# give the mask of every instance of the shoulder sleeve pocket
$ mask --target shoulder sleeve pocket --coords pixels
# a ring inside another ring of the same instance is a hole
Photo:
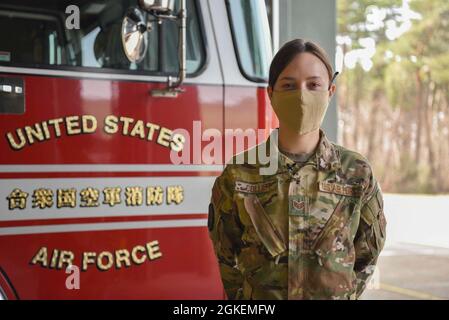
[[[377,250],[381,250],[384,244],[386,235],[386,220],[384,215],[383,204],[383,199],[381,191],[379,187],[377,189],[367,202],[362,206],[361,211],[361,219],[373,230],[374,240]]]

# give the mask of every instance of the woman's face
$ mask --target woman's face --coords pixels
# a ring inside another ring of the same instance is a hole
[[[317,90],[326,91],[328,90],[330,81],[328,73],[324,63],[319,58],[313,54],[308,52],[304,52],[297,55],[284,69],[279,76],[275,84],[274,88],[268,87],[267,90],[269,96],[271,97],[273,89],[276,91],[283,91],[299,89]],[[331,98],[335,91],[336,87],[333,83],[329,91],[329,98]]]

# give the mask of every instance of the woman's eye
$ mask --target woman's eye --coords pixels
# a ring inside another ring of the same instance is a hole
[[[312,88],[318,88],[322,85],[319,83],[311,83],[309,86]]]

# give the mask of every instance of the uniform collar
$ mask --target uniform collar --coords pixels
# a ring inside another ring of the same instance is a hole
[[[310,164],[314,166],[317,170],[322,171],[335,171],[341,168],[340,155],[337,149],[334,144],[330,142],[325,133],[320,127],[319,129],[319,141],[314,153],[305,164]],[[294,166],[296,163],[291,159],[280,151],[277,144],[278,140],[278,127],[270,134],[268,142],[273,139],[274,143],[273,146],[279,162],[279,166],[278,171],[283,171],[287,168]]]
[[[328,171],[333,171],[337,170],[341,168],[340,155],[338,150],[333,143],[330,142],[326,135],[324,131],[320,127],[320,138],[317,150],[315,159],[317,167],[321,170]]]

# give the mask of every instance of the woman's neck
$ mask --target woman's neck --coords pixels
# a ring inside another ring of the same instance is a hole
[[[286,127],[280,126],[279,129],[279,147],[283,150],[289,153],[297,154],[304,153],[309,153],[313,152],[316,148],[319,142],[319,129],[310,132],[302,135]]]

